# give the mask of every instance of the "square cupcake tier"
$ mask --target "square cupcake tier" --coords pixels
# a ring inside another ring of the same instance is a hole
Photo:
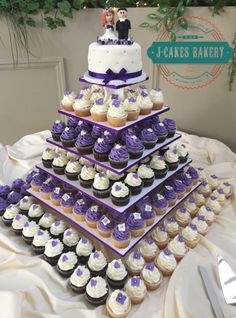
[[[79,153],[75,147],[69,148],[63,146],[61,142],[54,141],[52,138],[47,138],[47,142],[53,145],[61,148],[67,151],[89,160],[91,163],[96,164],[100,166],[117,174],[121,174],[128,170],[130,168],[146,158],[146,157],[150,156],[157,151],[167,146],[180,138],[181,138],[181,134],[177,133],[173,136],[174,137],[168,138],[163,142],[161,143],[157,143],[154,148],[150,149],[145,149],[141,158],[135,159],[130,159],[126,167],[122,169],[118,169],[114,168],[110,165],[109,161],[104,162],[100,162],[95,159],[93,154],[86,155],[82,154]]]
[[[174,206],[170,208],[168,208],[165,214],[156,216],[154,223],[150,226],[146,226],[145,231],[143,235],[139,237],[132,237],[130,243],[128,247],[123,249],[119,249],[114,246],[110,237],[108,238],[103,237],[98,233],[97,229],[91,228],[84,222],[80,222],[75,219],[73,213],[67,214],[63,212],[61,207],[57,207],[52,204],[50,200],[46,201],[42,199],[39,193],[34,191],[31,189],[28,190],[28,193],[40,202],[49,208],[54,212],[62,216],[65,220],[69,222],[73,225],[80,228],[110,249],[121,257],[123,257],[141,241],[150,231],[156,227],[158,223],[159,223],[181,203],[192,193],[201,185],[200,181],[197,185],[194,185],[192,189],[187,193],[186,193],[182,199],[178,200]]]

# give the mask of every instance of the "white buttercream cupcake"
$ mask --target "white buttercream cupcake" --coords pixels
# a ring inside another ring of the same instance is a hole
[[[54,222],[55,222],[55,218],[52,213],[46,212],[45,212],[41,218],[40,217],[39,224],[42,229],[49,229]]]
[[[141,91],[141,92],[137,97],[137,102],[139,103],[140,111],[140,115],[147,115],[151,113],[153,107],[153,103],[150,97],[147,92],[143,91]]]
[[[63,233],[63,237],[62,242],[64,243],[66,251],[74,251],[77,245],[79,240],[79,236],[78,232],[74,229],[73,228],[69,228]]]
[[[191,223],[183,229],[182,232],[183,237],[185,242],[188,247],[193,248],[197,245],[200,239],[200,237],[197,228],[198,227],[194,224]]]
[[[206,204],[206,205],[210,207],[215,214],[219,214],[221,212],[222,208],[221,204],[218,201],[216,196],[212,195],[207,199]]]
[[[64,95],[62,101],[61,99],[61,103],[64,109],[68,111],[73,111],[73,106],[72,108],[74,101],[75,97],[75,93],[72,91],[67,91]]]
[[[222,207],[224,206],[226,199],[226,197],[223,189],[221,188],[217,188],[219,189],[214,190],[212,194],[212,195],[216,197],[218,202],[219,202]]]
[[[190,214],[186,208],[184,207],[180,207],[175,213],[175,218],[179,225],[184,227],[185,226],[190,222],[191,218]]]
[[[217,188],[219,185],[219,180],[217,176],[213,174],[208,176],[207,177],[207,181],[209,185],[210,185],[212,190],[218,189]]]
[[[94,248],[93,244],[88,239],[83,237],[84,238],[81,238],[76,247],[76,253],[78,257],[80,263],[84,264],[87,263],[88,259]]]
[[[94,251],[96,252],[92,252],[89,258],[88,263],[87,265],[93,277],[94,276],[102,276],[105,274],[107,266],[107,261],[102,251]]]
[[[114,260],[109,263],[107,269],[106,274],[108,281],[109,285],[113,288],[117,289],[118,288],[123,288],[128,275],[128,274],[124,265],[121,260],[122,259],[117,259],[119,260]]]
[[[32,247],[36,254],[43,254],[44,252],[46,243],[51,239],[49,232],[47,230],[43,230],[39,229],[35,235],[32,242]]]
[[[165,248],[167,245],[170,239],[166,229],[163,225],[157,225],[159,226],[155,227],[153,231],[151,232],[151,236],[152,238],[160,249]]]
[[[193,196],[193,197],[195,200],[196,205],[199,207],[201,207],[205,202],[205,198],[202,192],[198,191],[194,191]]]
[[[147,263],[144,267],[141,273],[141,277],[144,281],[148,290],[153,290],[157,289],[160,285],[162,281],[162,275],[154,263]]]
[[[177,261],[181,260],[185,255],[188,251],[188,249],[185,244],[182,234],[178,234],[177,236],[168,243],[168,248],[174,255]]]
[[[70,252],[65,253],[61,254],[57,264],[57,269],[59,273],[63,276],[68,277],[72,274],[74,270],[77,265],[78,261],[78,259],[75,253],[70,251]]]
[[[197,212],[198,208],[196,204],[195,199],[192,197],[188,198],[184,201],[184,207],[187,209],[191,216],[194,216]]]
[[[71,287],[75,292],[80,293],[84,293],[86,290],[86,286],[88,283],[91,277],[90,272],[85,266],[79,265],[74,271],[70,278],[70,283]]]
[[[23,227],[22,234],[24,240],[27,244],[31,244],[33,240],[34,236],[37,232],[39,229],[39,225],[35,222],[33,221],[29,222],[27,221],[24,225]]]
[[[152,89],[149,94],[150,94],[150,97],[153,103],[153,110],[158,110],[162,108],[164,104],[164,97],[162,91],[158,88],[154,88],[156,89]]]
[[[33,202],[33,197],[29,196],[25,196],[20,200],[19,204],[19,208],[21,213],[23,214],[27,214],[27,213],[34,201]]]
[[[111,191],[111,196],[113,204],[118,205],[123,205],[121,206],[128,204],[130,196],[130,191],[128,187],[122,182],[118,181],[113,184]]]
[[[155,263],[159,269],[163,274],[163,275],[168,276],[172,274],[175,269],[177,265],[177,262],[172,252],[167,248],[166,249],[160,252],[155,260]]]
[[[142,255],[139,251],[135,251],[131,253],[130,253],[126,261],[126,266],[128,271],[131,276],[135,275],[139,275],[145,263],[145,261]]]
[[[105,279],[99,276],[95,277],[93,277],[89,282],[86,287],[86,296],[88,301],[93,305],[97,306],[105,304],[106,300],[108,296],[108,288]]]
[[[197,215],[202,215],[204,216],[206,221],[208,225],[210,225],[214,222],[215,218],[215,215],[211,208],[207,206],[204,205],[200,208],[199,209]]]
[[[229,182],[222,182],[221,184],[220,182],[219,188],[223,190],[226,197],[227,198],[228,198],[232,195],[233,191],[232,186]]]
[[[16,205],[12,204],[10,204],[6,209],[2,217],[2,219],[3,223],[7,226],[11,226],[13,220],[15,216],[19,213],[19,209]]]
[[[191,223],[195,225],[196,225],[197,229],[199,233],[199,234],[206,235],[209,229],[209,228],[204,216],[202,215],[198,215],[197,217],[193,218],[192,222]]]
[[[158,251],[159,250],[157,245],[156,245],[154,240],[150,237],[146,237],[141,243],[139,250],[144,258],[147,262],[150,262],[154,260]]]
[[[46,243],[45,247],[44,256],[45,260],[51,264],[53,266],[55,266],[57,263],[61,254],[62,254],[64,247],[64,246],[60,240],[58,239],[51,239]]]
[[[110,317],[116,318],[120,318],[127,317],[129,312],[131,308],[131,302],[129,297],[124,291],[117,289],[112,293],[107,301],[106,306],[107,312],[109,313]]]
[[[108,110],[107,115],[108,123],[113,127],[121,127],[125,125],[128,116],[123,106],[120,101],[114,99]]]
[[[73,108],[75,112],[76,115],[81,117],[85,117],[90,115],[90,111],[91,103],[89,99],[85,94],[81,93],[77,95],[74,101]]]
[[[147,293],[147,289],[145,284],[143,280],[138,276],[134,276],[130,278],[125,285],[125,291],[128,295],[130,298],[132,303],[135,304],[141,303],[144,299]]]

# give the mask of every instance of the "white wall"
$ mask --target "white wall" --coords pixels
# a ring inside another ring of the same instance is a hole
[[[78,81],[79,76],[87,70],[87,53],[88,45],[95,40],[97,35],[103,33],[100,24],[101,9],[87,9],[76,13],[74,20],[67,20],[67,28],[50,31],[46,28],[34,30],[30,33],[32,39],[31,48],[33,55],[29,65],[24,62],[18,69],[14,70],[10,67],[9,62],[11,55],[8,35],[6,25],[2,19],[0,23],[1,35],[4,45],[0,44],[0,69],[1,73],[0,80],[0,144],[12,143],[26,134],[50,128],[51,124],[58,116],[56,110],[59,105],[60,96],[66,87],[77,91],[82,84]],[[140,43],[143,49],[143,56],[144,70],[150,75],[151,79],[147,84],[151,88],[152,82],[157,80],[165,95],[167,105],[171,107],[169,115],[175,118],[180,129],[188,132],[221,140],[227,144],[236,151],[235,125],[236,115],[236,82],[232,93],[228,91],[227,67],[216,81],[208,87],[198,90],[191,91],[181,90],[167,83],[161,76],[158,80],[157,72],[146,55],[146,50],[155,38],[155,32],[139,28],[139,23],[146,20],[145,15],[156,9],[132,8],[129,12],[129,17],[132,23],[132,34],[136,42]],[[213,18],[207,8],[189,9],[188,13],[212,19],[225,36],[226,41],[231,42],[236,28],[236,10],[228,7],[226,12]],[[62,57],[65,63],[63,69]]]

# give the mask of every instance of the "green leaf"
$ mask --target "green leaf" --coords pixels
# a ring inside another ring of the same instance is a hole
[[[148,18],[153,19],[157,19],[158,18],[157,14],[153,13],[151,13],[147,15]]]
[[[179,25],[186,30],[187,30],[188,26],[188,23],[186,19],[185,18],[181,18],[178,22]]]
[[[24,17],[20,16],[22,17],[20,17],[17,19],[17,23],[21,25],[24,25],[25,23]]]
[[[72,8],[70,2],[66,0],[64,0],[60,2],[57,5],[59,10],[61,14],[67,17],[72,17]]]
[[[171,42],[175,42],[176,40],[176,36],[174,32],[170,32],[170,38]]]
[[[161,4],[158,10],[158,12],[162,13],[160,14],[165,14],[170,10],[170,6],[166,4],[163,4],[162,6]]]
[[[185,6],[180,6],[180,8],[178,10],[179,16],[182,16],[185,12],[185,8],[186,10]]]
[[[156,23],[155,27],[157,32],[158,31],[159,31],[162,26],[162,22],[157,22],[159,23]]]
[[[170,16],[166,15],[164,18],[164,25],[167,27],[169,27],[172,20]]]
[[[26,17],[25,19],[25,23],[29,26],[34,27],[36,27],[36,23],[35,20],[30,17]]]
[[[43,19],[46,21],[47,26],[51,29],[56,29],[57,27],[57,26],[54,19],[52,17],[48,16]]]
[[[49,13],[51,11],[55,8],[55,1],[53,0],[45,0],[45,2],[43,8],[45,14]]]
[[[84,0],[74,0],[73,3],[73,8],[77,9],[75,10],[80,10],[83,6]]]
[[[150,24],[146,22],[142,22],[139,26],[139,27],[146,28],[150,27]]]
[[[55,18],[55,21],[54,19],[56,26],[61,27],[65,27],[66,25],[65,26],[65,21],[63,19],[59,18]]]
[[[30,2],[28,3],[27,4],[27,12],[31,14],[37,14],[38,12],[39,7],[39,3],[35,2]]]

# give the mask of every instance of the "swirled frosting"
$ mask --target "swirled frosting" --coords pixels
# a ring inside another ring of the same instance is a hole
[[[109,188],[110,187],[110,183],[109,179],[106,174],[107,173],[101,172],[97,173],[96,173],[94,178],[93,187],[98,190],[105,190]]]
[[[67,164],[65,170],[69,173],[80,173],[80,172],[82,168],[78,161],[74,159],[71,159]]]
[[[119,197],[123,198],[129,195],[130,192],[129,191],[128,187],[123,183],[119,181],[117,182],[115,182],[112,187],[111,194],[115,197]]]
[[[86,293],[91,297],[95,298],[100,298],[107,294],[108,292],[107,284],[106,283],[105,279],[99,276],[92,278],[91,279],[87,285],[86,288]]]
[[[46,244],[50,239],[51,238],[49,232],[47,230],[43,230],[39,229],[35,235],[32,243],[33,245],[38,247],[39,246],[45,246]]]
[[[190,214],[196,211],[197,207],[195,201],[196,200],[192,197],[188,198],[188,199],[184,201],[184,206],[190,213]]]
[[[188,153],[186,146],[183,144],[178,144],[175,148],[177,152],[177,155],[180,157],[185,157],[189,154]]]
[[[219,185],[219,180],[217,176],[215,175],[211,175],[207,176],[207,181],[208,183],[211,187],[212,188],[214,189],[218,187]]]
[[[132,270],[137,271],[141,271],[145,263],[145,261],[142,255],[139,251],[135,251],[130,254],[129,255],[126,261],[127,266]]]
[[[144,257],[149,257],[156,256],[154,255],[158,252],[158,248],[154,241],[151,237],[147,237],[142,241],[140,246],[139,249],[141,253]]]
[[[54,221],[55,223],[55,218],[51,213],[47,212],[45,212],[42,217],[41,217],[39,221],[39,225],[43,227],[48,229],[53,223]]]
[[[208,228],[208,226],[205,220],[205,217],[202,215],[200,215],[194,218],[193,219],[191,223],[195,225],[196,225],[197,229],[199,232],[206,231]]]
[[[147,263],[144,267],[142,271],[142,276],[144,280],[151,284],[160,282],[161,276],[161,275],[158,269],[154,264],[155,263]]]
[[[150,179],[154,177],[154,172],[150,167],[150,166],[145,164],[141,164],[138,169],[137,172],[140,178],[143,179]]]
[[[108,178],[113,181],[117,181],[124,177],[124,174],[117,174],[109,170],[108,169],[106,173]]]
[[[110,160],[119,161],[125,161],[129,159],[129,155],[126,147],[121,145],[122,144],[116,144],[111,150],[109,157]]]
[[[44,254],[49,257],[54,257],[60,255],[63,251],[64,247],[60,240],[58,239],[51,239],[46,243],[45,248]]]
[[[194,191],[193,196],[197,205],[201,205],[205,203],[205,198],[203,194],[201,193],[203,192],[198,191]]]
[[[157,137],[155,133],[152,128],[145,128],[140,132],[139,137],[142,140],[140,141],[147,142],[153,142],[157,141]]]
[[[90,146],[94,144],[94,140],[90,133],[84,130],[82,130],[79,134],[76,140],[75,145],[77,147],[85,147]]]
[[[173,271],[176,268],[177,264],[176,260],[174,256],[170,250],[166,248],[165,250],[160,252],[157,258],[157,264],[161,266],[159,267],[163,267],[169,271]]]
[[[152,239],[158,242],[166,242],[168,239],[169,238],[165,227],[163,225],[159,225],[161,226],[157,226],[151,233],[151,237],[154,238]]]
[[[74,128],[72,127],[66,127],[63,131],[61,135],[61,140],[74,140],[76,138],[77,134]]]
[[[66,93],[64,95],[62,101],[61,99],[61,103],[64,107],[65,106],[73,105],[74,101],[75,95],[73,91],[66,91]]]
[[[192,224],[190,224],[184,228],[182,232],[182,234],[184,238],[185,239],[189,241],[193,241],[197,239],[198,239],[199,236],[196,225]]]
[[[94,148],[94,149],[96,152],[106,154],[104,153],[108,153],[111,149],[112,147],[104,138],[100,137],[100,139],[99,137],[95,143]]]
[[[83,256],[87,257],[88,256],[92,253],[93,249],[94,248],[92,244],[88,239],[83,237],[84,238],[81,238],[76,247],[76,254],[79,256]]]
[[[61,220],[62,221],[56,221],[53,223],[52,224],[50,229],[50,233],[53,235],[59,235],[65,231],[67,227],[66,223],[65,222]]]
[[[128,173],[124,181],[125,181],[126,184],[133,187],[137,187],[141,185],[142,184],[142,180],[141,179],[138,175],[137,173]]]
[[[8,206],[7,207],[3,215],[3,218],[8,219],[12,219],[18,214],[19,210],[19,208],[15,205],[11,204]]]
[[[136,98],[132,96],[130,97],[129,97],[125,99],[123,104],[124,106],[125,111],[127,112],[131,112],[138,111],[139,109],[139,103],[138,103]]]
[[[43,153],[42,155],[42,159],[45,160],[53,160],[55,153],[55,149],[50,148],[46,148]]]
[[[28,216],[31,217],[38,217],[42,216],[44,212],[42,206],[39,204],[32,204],[28,212]]]
[[[58,167],[62,167],[66,166],[66,165],[68,161],[67,156],[65,154],[59,153],[61,154],[55,154],[52,165]]]
[[[174,151],[170,150],[167,150],[164,155],[166,161],[170,163],[175,163],[179,161],[177,160],[179,160],[177,151],[173,150]]]
[[[112,235],[115,240],[119,241],[128,240],[130,238],[130,234],[128,226],[124,223],[122,223],[117,225],[116,225],[112,232]]]
[[[62,253],[58,261],[58,266],[61,270],[66,271],[70,270],[74,268],[78,262],[78,259],[75,253],[73,252]]]
[[[95,168],[91,165],[87,165],[87,164],[83,166],[81,170],[81,174],[80,175],[81,179],[86,180],[90,180],[94,179],[96,173]]]
[[[107,113],[108,107],[107,103],[105,102],[103,98],[98,98],[100,99],[96,99],[94,104],[93,105],[90,110],[92,114],[93,113],[97,113],[99,114],[103,113]]]
[[[140,213],[134,212],[136,213],[131,213],[128,218],[127,220],[127,224],[130,229],[133,230],[139,229],[144,227],[145,223],[143,218],[142,217]]]
[[[215,214],[214,213],[211,209],[210,207],[206,206],[205,207],[204,205],[200,207],[198,211],[198,215],[202,215],[204,216],[206,221],[211,222],[213,222],[215,218]]]
[[[164,221],[165,226],[168,232],[174,232],[179,230],[179,226],[174,217],[170,216],[171,217],[166,217]]]
[[[174,254],[176,254],[182,256],[186,253],[187,250],[185,244],[183,237],[180,233],[179,235],[176,235],[174,239],[173,239],[168,243],[168,247],[170,251]]]
[[[129,297],[124,291],[117,289],[110,295],[109,301],[108,299],[108,304],[114,314],[118,316],[120,315],[124,315],[130,309],[131,305],[131,303]]]
[[[127,282],[124,289],[125,289],[126,293],[132,298],[144,298],[147,292],[146,286],[143,281],[139,276],[132,276]]]
[[[63,237],[63,243],[67,246],[71,247],[76,245],[78,243],[79,239],[79,235],[77,231],[72,228],[69,228],[64,232]]]
[[[185,207],[181,207],[178,209],[177,210],[175,214],[175,217],[177,221],[184,222],[184,223],[190,221],[191,218],[189,213],[187,209]]]
[[[151,160],[150,165],[151,168],[157,170],[165,170],[166,168],[166,164],[164,160],[161,156],[155,155],[153,155]]]
[[[94,251],[96,252],[92,252],[89,258],[88,263],[89,268],[93,271],[99,271],[103,269],[107,265],[107,261],[102,251]]]
[[[13,219],[12,225],[13,229],[23,229],[24,224],[28,221],[28,218],[24,215],[17,214]]]
[[[222,208],[220,204],[217,200],[217,197],[216,197],[212,195],[207,199],[206,204],[208,206],[216,213],[220,213]]]
[[[79,265],[74,271],[70,278],[70,280],[71,284],[77,287],[82,287],[86,285],[90,279],[91,277],[90,272],[85,266]]]
[[[140,108],[143,109],[148,109],[153,107],[153,102],[151,100],[150,96],[144,91],[142,91],[137,97],[137,101],[139,105]]]
[[[106,273],[107,276],[111,279],[117,281],[122,280],[127,276],[127,272],[125,267],[121,260],[122,259],[117,259],[119,260],[114,260],[109,263],[108,266]]]
[[[28,221],[24,224],[22,234],[26,237],[32,237],[36,234],[39,229],[39,225],[35,222],[34,221],[28,222]]]
[[[111,117],[119,118],[126,117],[127,115],[123,106],[120,101],[116,100],[113,100],[112,103],[108,109],[107,115]]]
[[[89,109],[91,106],[91,102],[87,96],[81,93],[82,94],[78,94],[75,99],[73,106],[73,109],[76,111],[83,109]]]
[[[20,200],[19,204],[19,208],[22,210],[28,210],[33,203],[33,198],[29,196],[25,196]]]

